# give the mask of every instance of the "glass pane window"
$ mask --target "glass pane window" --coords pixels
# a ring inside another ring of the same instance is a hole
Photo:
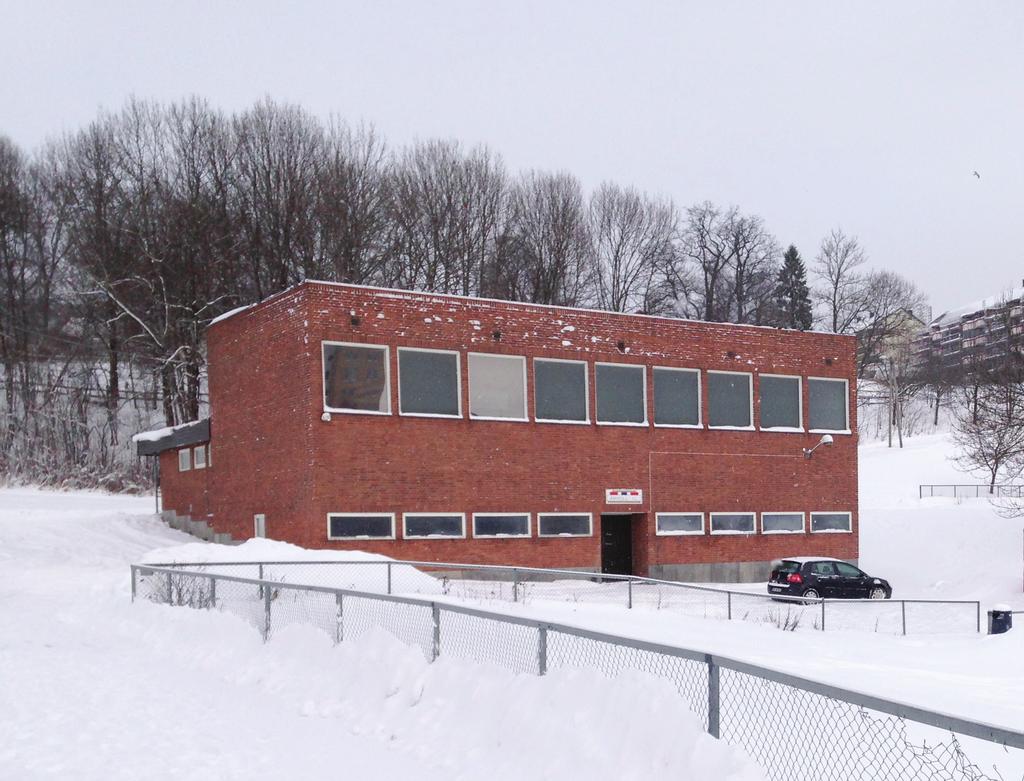
[[[809,425],[812,430],[819,430],[843,432],[849,429],[847,413],[847,385],[845,380],[815,379],[808,379],[809,401]]]
[[[843,577],[852,578],[862,578],[865,574],[856,567],[845,562],[838,561],[834,563],[839,575]]]
[[[178,451],[178,465],[179,471],[189,471],[191,468],[191,452],[189,448],[185,448]]]
[[[804,517],[802,513],[762,513],[762,533],[800,533],[804,531]]]
[[[195,469],[204,469],[206,466],[206,448],[204,444],[193,448],[193,461]]]
[[[712,534],[752,534],[755,530],[755,518],[754,513],[712,513],[710,522]]]
[[[709,427],[731,427],[748,428],[752,425],[751,414],[751,375],[747,373],[734,373],[708,372],[708,381]]]
[[[575,422],[587,422],[588,416],[586,364],[582,362],[535,359],[534,364],[535,378],[536,420]]]
[[[780,428],[798,429],[802,426],[801,417],[800,378],[762,375],[759,379],[760,413],[760,425],[762,429]]]
[[[498,513],[486,514],[473,515],[473,537],[530,537],[530,514],[504,514]]]
[[[590,514],[538,514],[538,536],[590,536],[592,531]]]
[[[653,368],[654,397],[654,416],[656,425],[700,426],[700,375],[698,370]]]
[[[598,364],[595,367],[597,422],[646,424],[645,367],[620,365]]]
[[[470,416],[477,417],[523,420],[527,419],[526,406],[525,377],[525,358],[514,356],[476,354],[471,353],[468,358],[470,397]]]
[[[394,537],[394,517],[389,514],[330,514],[328,517],[329,539],[373,538],[390,539]]]
[[[324,385],[324,404],[326,409],[333,410],[390,413],[390,391],[388,377],[388,347],[382,346],[331,344],[326,342],[323,346]]]
[[[811,532],[850,532],[852,529],[850,513],[811,513]]]
[[[398,356],[399,364],[399,380],[400,412],[405,414],[457,417],[461,415],[459,376],[459,353],[400,348]]]
[[[404,538],[427,537],[464,537],[464,515],[455,513],[449,514],[426,513],[422,514],[405,513],[404,518]]]
[[[663,535],[703,534],[703,515],[699,513],[658,513],[656,517],[656,533]]]

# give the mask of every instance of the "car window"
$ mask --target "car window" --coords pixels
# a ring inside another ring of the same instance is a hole
[[[777,571],[783,574],[791,574],[799,571],[801,566],[799,562],[784,560],[781,563]]]
[[[836,574],[832,562],[827,562],[821,561],[819,562],[812,562],[809,566],[809,573],[820,576],[832,576]]]
[[[859,578],[865,574],[857,568],[844,562],[836,562],[835,565],[840,575],[846,577]]]

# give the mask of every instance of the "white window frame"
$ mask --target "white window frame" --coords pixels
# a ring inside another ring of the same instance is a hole
[[[703,410],[703,388],[702,373],[701,369],[664,366],[652,366],[652,405],[656,405],[656,401],[654,399],[653,388],[656,381],[654,377],[653,370],[666,370],[671,371],[695,373],[697,377],[697,402],[698,422],[695,424],[668,424],[656,422],[657,411],[655,406],[654,411],[653,426],[663,428],[696,429],[704,429]]]
[[[212,467],[212,442],[208,442],[206,445],[206,466],[208,469]]]
[[[793,511],[774,511],[770,512],[761,512],[761,534],[767,535],[784,534],[801,534],[806,533],[808,528],[807,523],[807,514],[803,512]],[[800,515],[802,522],[800,531],[788,530],[775,530],[769,531],[764,529],[764,518],[767,516],[776,516],[779,515]]]
[[[190,447],[186,447],[182,448],[179,448],[177,452],[178,464],[178,472],[184,472],[191,471],[192,467],[192,455]],[[184,467],[182,457],[183,453],[186,457],[186,461]]]
[[[822,510],[820,511],[813,511],[809,514],[808,523],[808,530],[814,534],[853,534],[852,523],[852,512],[848,511],[828,510]],[[813,516],[818,514],[839,515],[846,515],[848,520],[848,529],[829,529],[815,530],[813,527]]]
[[[740,511],[727,511],[713,512],[709,513],[709,530],[711,535],[742,536],[751,536],[756,535],[758,530],[757,521],[757,513],[748,511]],[[752,530],[748,532],[743,531],[725,530],[720,530],[716,531],[714,527],[714,521],[715,517],[720,515],[751,515],[753,520]]]
[[[709,413],[708,428],[714,430],[752,431],[756,430],[754,423],[753,380],[753,372],[746,372],[723,370],[707,370],[709,381],[712,374],[736,375],[745,376],[748,378],[748,385],[749,391],[748,395],[750,408],[749,413],[750,425],[746,426],[716,425],[710,425],[710,415]],[[710,403],[710,389],[709,391],[709,405]]]
[[[327,534],[327,539],[343,541],[348,540],[392,540],[396,539],[395,532],[395,513],[369,511],[367,512],[330,512],[326,514]],[[389,517],[391,522],[391,531],[390,536],[386,537],[371,536],[369,535],[345,536],[339,537],[331,535],[330,522],[331,517],[335,516],[346,517],[365,517],[369,516],[384,517]]]
[[[482,539],[527,539],[533,537],[533,522],[532,513],[526,512],[481,512],[472,514],[472,537]],[[527,528],[527,534],[498,534],[494,535],[482,534],[478,534],[476,528],[476,520],[478,516],[489,516],[520,517],[526,515],[528,521]]]
[[[192,461],[194,469],[206,469],[206,444],[193,447]]]
[[[519,422],[529,422],[528,369],[526,356],[497,353],[468,352],[467,357],[467,369],[469,381],[469,393],[470,397],[468,407],[469,419],[480,421]],[[524,417],[475,416],[472,412],[472,373],[469,366],[469,356],[478,356],[517,359],[522,362],[522,367],[524,410]]]
[[[804,385],[802,377],[797,375],[771,374],[763,373],[759,375],[759,379],[765,377],[771,378],[792,379],[797,380],[798,411],[799,417],[799,427],[767,427],[761,426],[760,413],[761,406],[760,389],[760,380],[758,384],[759,395],[758,406],[759,413],[758,418],[758,428],[762,431],[784,433],[805,433],[805,426],[803,404],[803,397]]]
[[[648,407],[647,368],[645,364],[602,362],[594,362],[595,392],[595,413],[594,417],[596,425],[603,426],[646,427],[650,425],[648,418]],[[597,366],[622,367],[640,369],[642,377],[642,388],[644,421],[640,422],[624,422],[604,421],[598,420],[597,399],[597,389],[598,385],[597,372]]]
[[[253,538],[266,538],[266,516],[262,513],[258,513],[253,515]]]
[[[390,368],[390,346],[368,343],[345,342],[324,340],[321,344],[321,379],[323,411],[333,414],[347,414],[384,416],[393,414],[391,395]],[[384,351],[385,363],[385,385],[387,404],[387,411],[360,410],[332,407],[327,404],[326,389],[326,349],[329,346],[366,348]]]
[[[398,372],[399,376],[398,381],[399,415],[406,417],[460,419],[464,418],[462,394],[462,375],[461,368],[462,362],[461,353],[456,350],[449,350],[429,348],[409,347],[397,347]],[[401,392],[401,352],[414,352],[456,355],[456,377],[458,413],[454,415],[433,413],[407,413],[402,411]]]
[[[588,512],[537,512],[537,536],[545,538],[581,538],[593,536],[593,514]],[[588,517],[589,529],[586,534],[572,534],[568,533],[552,534],[545,534],[541,532],[541,518],[549,516],[584,516]]]
[[[402,516],[402,523],[403,539],[420,539],[433,540],[456,539],[466,539],[466,517],[465,513],[457,512],[405,512]],[[409,516],[418,517],[443,517],[458,516],[461,521],[461,533],[456,535],[409,535],[407,532],[407,520]]]
[[[835,382],[840,382],[844,383],[845,391],[844,397],[845,401],[845,407],[846,429],[809,429],[809,433],[851,434],[850,422],[851,418],[850,411],[850,384],[849,380],[845,378],[825,377],[815,377],[807,376],[808,399],[810,392],[809,380],[815,380]],[[808,419],[810,414],[808,410]]]
[[[674,511],[672,512],[659,512],[655,513],[656,519],[655,530],[656,536],[702,536],[706,534],[707,524],[706,514],[702,512]],[[658,528],[658,519],[664,515],[699,515],[701,519],[701,527],[700,531],[683,531],[677,530],[663,531]]]
[[[589,401],[590,387],[589,379],[590,371],[588,362],[583,360],[552,358],[544,358],[534,357],[533,361],[534,367],[534,421],[541,423],[549,423],[569,425],[591,425],[591,413]],[[536,399],[537,393],[536,368],[537,362],[565,363],[583,365],[585,384],[584,390],[586,418],[582,421],[541,418],[536,414]]]

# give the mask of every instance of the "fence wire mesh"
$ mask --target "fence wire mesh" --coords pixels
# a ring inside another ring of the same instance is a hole
[[[674,648],[425,599],[361,592],[337,585],[337,579],[367,583],[366,574],[329,570],[330,584],[323,568],[304,567],[320,581],[304,587],[293,580],[301,570],[250,564],[227,575],[207,567],[178,570],[132,567],[133,596],[153,602],[230,613],[244,619],[267,639],[291,624],[316,627],[338,642],[352,641],[371,631],[384,631],[421,650],[428,662],[442,656],[498,665],[518,674],[546,674],[561,668],[592,669],[612,678],[635,671],[669,681],[709,732],[745,750],[772,777],[799,781],[901,779],[928,781],[1003,781],[1024,776],[1024,734],[1001,730],[1015,745],[1011,752],[1000,742],[969,737],[933,725],[957,720],[934,713],[928,725],[878,710],[880,700],[862,697],[860,702],[821,692],[831,688],[805,682],[803,687],[790,676],[679,648]],[[714,592],[694,592],[692,600],[679,602],[708,616],[746,609],[743,601],[734,597],[723,605]],[[789,611],[787,621],[801,621],[820,612],[821,605],[781,605],[777,609]],[[522,584],[486,583],[485,588],[497,588],[509,599],[523,599]],[[632,598],[657,600],[660,584],[633,585]],[[268,579],[246,578],[261,571]],[[612,584],[616,589],[629,588],[622,582]]]

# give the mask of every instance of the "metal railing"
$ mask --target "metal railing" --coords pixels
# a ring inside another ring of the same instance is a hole
[[[1024,484],[1007,484],[991,486],[985,484],[919,484],[919,498],[930,498],[934,497],[951,498],[1024,498]]]
[[[583,571],[399,560],[371,561],[322,560],[314,561],[221,562],[160,563],[151,565],[197,571],[215,571],[277,581],[360,589],[380,593],[439,594],[477,602],[567,602],[577,604],[611,604],[669,611],[694,617],[767,623],[785,630],[810,629],[816,630],[837,629],[867,631],[891,634],[932,634],[982,632],[982,603],[969,600],[869,600],[787,597],[781,600],[766,593],[757,593],[634,576],[601,574]]]
[[[132,598],[231,613],[251,623],[267,640],[287,625],[302,624],[321,628],[337,643],[353,640],[373,629],[383,629],[403,642],[420,648],[428,662],[443,656],[497,664],[519,674],[545,675],[562,668],[587,668],[613,678],[627,670],[643,672],[670,682],[711,735],[741,748],[773,778],[841,781],[845,779],[1008,779],[1024,772],[1024,733],[842,688],[716,655],[679,647],[421,597],[293,583],[149,565],[131,565]]]

